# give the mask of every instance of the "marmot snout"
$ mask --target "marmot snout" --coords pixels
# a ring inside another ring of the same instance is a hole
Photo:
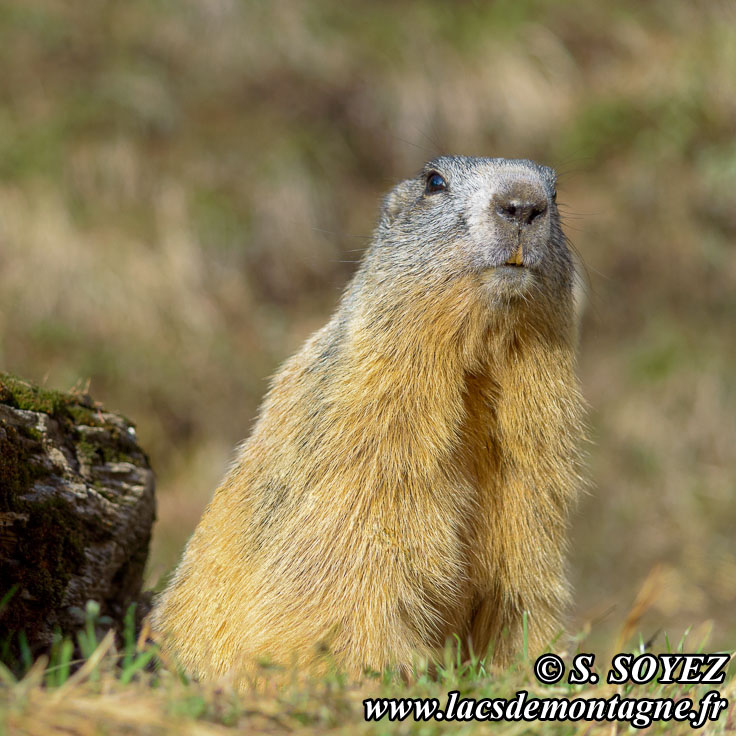
[[[528,161],[443,156],[428,163],[418,175],[397,185],[385,199],[373,241],[331,320],[276,374],[253,431],[196,529],[173,580],[154,611],[154,625],[183,665],[204,678],[230,674],[242,682],[264,656],[283,664],[319,665],[326,647],[332,660],[354,675],[393,665],[408,671],[417,655],[432,658],[456,635],[477,653],[493,649],[494,661],[506,662],[520,647],[522,615],[528,611],[530,647],[539,650],[558,632],[560,613],[568,598],[564,560],[567,514],[578,488],[582,404],[574,372],[573,264],[557,213],[554,171]]]

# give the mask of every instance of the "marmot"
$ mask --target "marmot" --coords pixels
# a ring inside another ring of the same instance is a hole
[[[432,660],[456,637],[478,654],[492,653],[494,663],[505,663],[521,649],[523,612],[528,612],[528,647],[540,651],[558,632],[560,613],[569,598],[564,559],[568,510],[578,491],[582,404],[574,371],[576,332],[573,299],[574,266],[556,207],[555,171],[532,161],[444,156],[428,162],[418,175],[397,185],[386,197],[372,242],[331,319],[274,377],[253,431],[201,519],[172,580],[153,612],[153,628],[181,664],[200,678],[233,677],[242,684],[263,660],[309,669],[326,658],[351,675],[393,667],[409,673],[417,656]]]

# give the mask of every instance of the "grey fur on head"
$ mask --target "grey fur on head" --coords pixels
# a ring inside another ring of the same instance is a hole
[[[428,162],[416,176],[401,182],[385,197],[374,244],[366,255],[364,268],[380,279],[393,279],[410,272],[427,281],[430,289],[432,279],[438,279],[438,285],[470,273],[484,274],[492,302],[525,297],[535,291],[553,292],[568,291],[572,286],[574,266],[561,226],[556,204],[556,174],[551,168],[526,160],[453,156],[442,156]],[[428,180],[438,174],[447,186],[436,191],[428,191]],[[508,264],[519,252],[519,263]]]

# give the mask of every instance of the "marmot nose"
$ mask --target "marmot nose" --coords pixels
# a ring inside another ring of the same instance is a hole
[[[548,208],[547,196],[534,187],[522,185],[502,193],[498,193],[493,196],[491,202],[492,211],[502,219],[521,226],[527,226],[541,220],[546,213]]]

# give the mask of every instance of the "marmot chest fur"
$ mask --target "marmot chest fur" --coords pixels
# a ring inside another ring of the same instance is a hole
[[[354,675],[391,666],[409,670],[416,655],[433,658],[454,635],[481,655],[492,647],[494,661],[504,663],[520,648],[523,612],[528,612],[529,647],[540,650],[557,633],[567,596],[564,555],[568,509],[577,492],[582,405],[574,372],[573,262],[560,225],[553,170],[525,160],[442,157],[429,162],[420,174],[397,185],[385,199],[373,242],[333,316],[276,375],[261,408],[258,422],[194,532],[174,577],[154,611],[153,625],[180,663],[201,677],[247,677],[261,659],[311,668],[329,651],[329,659]]]

